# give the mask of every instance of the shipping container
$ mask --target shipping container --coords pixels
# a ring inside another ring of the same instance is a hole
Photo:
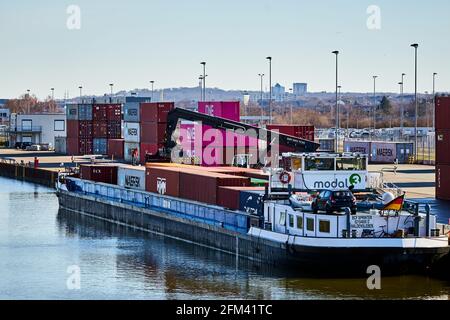
[[[142,143],[157,144],[164,143],[165,141],[167,127],[167,123],[145,122],[141,122],[140,125],[140,142]]]
[[[140,103],[138,102],[128,102],[124,105],[123,109],[124,113],[124,122],[140,122]]]
[[[128,96],[121,99],[120,102],[125,104],[130,103],[148,103],[152,102],[151,99],[151,97],[131,96]]]
[[[80,167],[80,177],[81,179],[104,183],[117,185],[118,171],[118,165],[94,164],[81,164]]]
[[[66,142],[66,150],[67,154],[71,156],[76,155],[80,155],[79,138],[67,137]]]
[[[78,120],[78,105],[76,104],[69,104],[71,105],[66,105],[66,116],[67,120]]]
[[[139,143],[135,143],[125,142],[124,145],[124,160],[129,163],[133,162],[132,161],[132,158],[133,150],[137,150],[138,152],[138,160],[139,158],[140,148],[140,144]]]
[[[108,138],[108,122],[106,121],[94,121],[93,124],[93,132],[92,136],[95,138]]]
[[[107,155],[108,153],[108,149],[107,151],[108,145],[108,140],[104,138],[94,138],[93,141],[93,153],[97,155]]]
[[[436,130],[450,130],[450,96],[445,96],[447,97],[441,96],[443,97],[437,97],[436,99],[435,122]]]
[[[318,152],[335,152],[335,139],[319,139],[319,142],[320,146],[318,150]]]
[[[149,156],[154,156],[158,154],[159,150],[163,148],[165,146],[162,144],[142,143],[140,145],[140,160],[141,164],[145,164],[146,162],[146,157]]]
[[[369,155],[371,152],[371,146],[370,142],[362,141],[344,141],[344,152],[349,153],[357,153]]]
[[[179,197],[180,185],[180,176],[181,168],[173,167],[153,167],[147,166],[146,171],[146,191],[174,197]]]
[[[67,137],[73,139],[77,139],[78,141],[80,134],[79,121],[77,120],[67,120],[66,129],[67,127]]]
[[[188,170],[180,172],[180,197],[187,199],[210,204],[217,204],[217,191],[218,187],[225,186],[247,187],[252,185],[249,178],[239,177],[215,173],[201,172],[197,170],[187,171]],[[195,186],[202,186],[200,187],[193,187]]]
[[[315,130],[315,126],[310,126],[290,125],[267,125],[267,130],[273,131],[277,131],[281,134],[283,134],[296,137],[298,138],[305,139],[310,141],[314,141]]]
[[[123,132],[125,141],[127,142],[140,143],[141,140],[140,135],[140,124],[135,122],[124,122],[124,130]]]
[[[217,194],[217,205],[231,210],[240,210],[241,199],[240,198],[243,192],[246,196],[249,193],[256,198],[255,194],[250,192],[258,192],[264,196],[264,188],[258,187],[219,187]],[[247,203],[248,202],[253,199],[247,199]],[[262,202],[261,205],[262,208]]]
[[[167,118],[170,111],[174,109],[174,102],[162,102],[158,103],[140,103],[140,122],[148,122],[167,123]]]
[[[62,154],[67,154],[67,138],[65,137],[55,137],[55,143],[54,141],[55,149],[55,153]]]
[[[198,112],[212,116],[231,120],[239,122],[240,120],[240,101],[230,101],[226,102],[216,101],[211,102],[198,102]]]
[[[107,128],[108,126],[108,138],[111,139],[121,139],[122,137],[122,123],[119,119],[119,121],[110,120],[112,121],[108,121]]]
[[[450,201],[450,165],[437,165],[436,168],[436,197],[437,199]]]
[[[399,163],[401,164],[405,164],[409,163],[409,157],[413,155],[414,155],[414,143],[405,143],[400,142],[396,143],[396,155]]]
[[[93,142],[92,138],[88,139],[80,139],[79,142],[79,150],[78,154],[81,155],[89,155],[93,154]]]
[[[436,133],[436,164],[441,165],[450,165],[450,130],[437,130]]]
[[[93,111],[92,113],[93,106],[90,104],[82,104],[78,105],[78,120],[83,121],[92,121],[93,119]]]
[[[93,105],[93,120],[95,121],[99,121],[103,122],[108,120],[108,118],[107,105],[103,104],[97,104]]]
[[[242,190],[240,193],[239,210],[253,215],[262,216],[264,215],[264,200],[265,192],[264,188],[255,188],[255,190]]]
[[[93,122],[91,121],[79,121],[79,136],[86,139],[88,138],[92,138],[93,134]]]
[[[108,149],[107,147],[108,152],[108,156],[109,158],[118,159],[124,159],[124,140],[122,139],[108,139]]]
[[[371,144],[371,148],[370,161],[373,163],[394,163],[397,158],[397,154],[396,143],[380,142],[372,142]]]
[[[146,175],[146,171],[145,167],[127,166],[121,166],[118,170],[118,185],[129,189],[144,190],[146,185],[145,183]]]
[[[120,104],[111,104],[106,106],[107,118],[108,121],[120,122],[122,119],[122,108]]]

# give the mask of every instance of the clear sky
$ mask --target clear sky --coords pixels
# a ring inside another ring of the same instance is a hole
[[[405,91],[413,92],[414,52],[409,44],[419,42],[419,92],[432,91],[432,72],[438,72],[437,91],[450,91],[450,2],[446,0],[413,1],[401,0],[318,0],[314,1],[292,0],[33,0],[8,1],[0,0],[0,97],[16,97],[29,89],[41,98],[50,94],[50,87],[56,87],[56,97],[62,97],[64,91],[69,90],[71,96],[77,95],[79,84],[83,85],[85,94],[102,94],[109,91],[108,83],[114,82],[116,90],[128,90],[149,86],[149,80],[156,80],[156,87],[198,86],[198,77],[202,71],[200,61],[207,61],[208,85],[227,89],[259,90],[258,72],[268,73],[267,56],[273,56],[273,82],[279,82],[289,88],[293,82],[308,82],[310,91],[334,91],[334,57],[330,51],[340,50],[340,82],[344,92],[371,92],[373,74],[379,75],[378,91],[398,92],[402,72],[407,74]],[[368,14],[367,9],[371,4],[380,7],[381,28],[373,30],[367,27]],[[67,29],[67,20],[73,16],[66,12],[69,5],[77,5],[80,9],[81,24],[79,30]]]

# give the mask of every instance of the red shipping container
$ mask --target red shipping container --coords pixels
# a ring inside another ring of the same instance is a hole
[[[104,183],[117,185],[118,165],[106,165],[102,164],[98,165],[86,164],[88,165],[80,165],[80,179],[89,180]]]
[[[122,108],[120,104],[113,104],[111,105],[107,105],[107,120],[110,121],[119,121],[119,123],[122,119],[122,114],[121,116]]]
[[[121,139],[122,137],[122,129],[121,122],[120,120],[118,121],[109,121],[107,125],[108,127],[108,138],[111,139]]]
[[[86,155],[93,154],[93,140],[91,139],[80,139],[79,142],[79,155]]]
[[[180,171],[183,170],[179,168],[161,167],[156,167],[146,166],[146,191],[148,192],[157,193],[168,196],[179,197],[180,183]]]
[[[108,119],[108,110],[107,105],[101,104],[103,105],[94,105],[93,108],[93,120],[96,121],[107,121]]]
[[[66,149],[67,155],[71,155],[70,156],[74,155],[78,155],[80,154],[79,145],[79,140],[78,138],[68,137],[66,140]]]
[[[442,200],[449,200],[450,202],[450,165],[437,165],[436,168],[436,198]]]
[[[108,136],[108,122],[104,121],[97,121],[93,122],[93,137],[96,138],[107,138]]]
[[[76,139],[78,140],[80,134],[79,125],[79,121],[77,120],[67,120],[67,138],[70,139]]]
[[[450,130],[436,130],[436,164],[441,165],[450,165]]]
[[[108,157],[116,159],[124,159],[124,140],[122,139],[109,139],[108,142]]]
[[[217,189],[221,186],[230,186],[243,187],[252,185],[249,178],[206,172],[202,172],[197,170],[188,171],[190,170],[182,170],[180,173],[180,197],[191,200],[211,204],[217,204]]]
[[[448,97],[437,97],[436,99],[435,116],[435,120],[436,130],[450,130],[450,97],[446,96]]]
[[[275,131],[275,130],[279,131],[279,133],[292,136],[311,141],[315,141],[314,140],[315,129],[314,126],[310,126],[288,125],[267,125],[267,130]]]
[[[168,113],[175,108],[174,103],[172,102],[163,102],[159,103],[140,103],[140,122],[148,122],[167,123]]]
[[[92,121],[79,121],[79,136],[82,138],[91,138],[93,134],[93,125]]]
[[[140,127],[140,135],[141,143],[157,144],[164,143],[165,141],[166,134],[167,128],[167,124],[165,123],[147,122],[141,122]]]
[[[165,146],[161,144],[141,143],[140,146],[140,162],[143,164],[147,163],[146,162],[146,156],[147,154],[151,156],[158,154],[159,150]]]

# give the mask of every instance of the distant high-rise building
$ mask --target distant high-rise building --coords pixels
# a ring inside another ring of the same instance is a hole
[[[296,96],[301,96],[306,94],[307,92],[307,83],[294,83],[293,86],[293,94]]]
[[[273,95],[272,99],[273,99],[276,101],[283,101],[285,97],[285,87],[284,87],[278,83],[272,88],[272,95]]]

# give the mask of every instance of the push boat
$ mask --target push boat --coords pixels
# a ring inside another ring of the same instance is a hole
[[[368,173],[368,156],[359,154],[283,154],[283,165],[276,169],[265,169],[269,182],[263,194],[250,196],[248,200],[252,205],[244,206],[238,210],[231,210],[223,207],[165,195],[165,186],[158,187],[158,193],[135,190],[126,187],[84,180],[62,173],[57,186],[60,207],[74,214],[79,214],[146,231],[160,234],[214,249],[259,263],[301,272],[319,272],[323,275],[349,274],[353,275],[366,274],[369,267],[377,266],[384,274],[401,274],[415,272],[428,272],[448,258],[450,250],[449,225],[438,223],[437,218],[427,210],[422,213],[419,204],[405,201],[399,210],[370,208],[364,207],[354,214],[347,208],[331,213],[322,212],[314,213],[311,205],[318,190],[351,190],[357,198],[363,195],[372,194],[383,188],[379,178]],[[396,200],[395,195],[383,199]]]

